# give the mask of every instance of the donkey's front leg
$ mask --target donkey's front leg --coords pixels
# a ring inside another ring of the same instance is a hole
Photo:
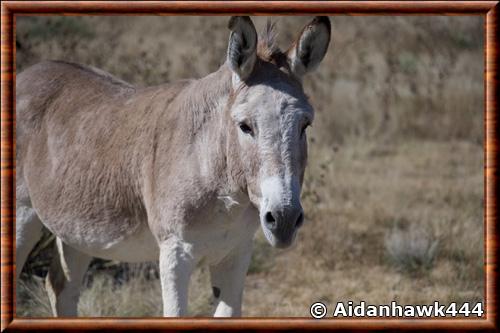
[[[244,282],[250,261],[251,257],[253,241],[252,237],[239,245],[232,254],[219,263],[210,267],[211,280],[213,293],[216,301],[216,309],[213,317],[234,317],[241,316],[241,310]]]
[[[163,314],[167,317],[175,317],[187,315],[188,290],[190,277],[195,264],[192,254],[191,246],[177,237],[171,237],[160,243],[160,254],[159,263],[163,303]]]

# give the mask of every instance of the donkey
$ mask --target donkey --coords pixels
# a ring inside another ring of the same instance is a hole
[[[76,316],[80,285],[92,257],[131,262],[159,260],[164,316],[187,316],[188,287],[191,273],[200,260],[208,262],[215,299],[215,317],[240,316],[244,281],[251,257],[253,237],[260,224],[269,243],[276,248],[289,247],[305,219],[300,199],[307,155],[306,128],[313,122],[313,110],[302,88],[302,77],[317,67],[326,54],[330,39],[330,20],[326,17],[317,17],[304,27],[298,38],[285,53],[275,45],[273,24],[269,24],[259,38],[250,17],[232,17],[229,21],[230,34],[226,61],[217,71],[197,80],[185,80],[152,87],[138,88],[95,68],[60,61],[41,62],[17,75],[16,90],[16,205],[16,276],[17,280],[30,252],[41,236],[43,225],[56,236],[57,255],[50,266],[46,284],[52,309],[56,316]]]

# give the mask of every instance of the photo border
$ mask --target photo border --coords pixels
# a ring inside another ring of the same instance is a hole
[[[496,191],[497,185],[497,127],[498,61],[498,1],[314,1],[174,1],[170,2],[152,1],[6,1],[1,3],[1,327],[1,331],[23,331],[27,330],[46,331],[58,330],[71,331],[96,330],[233,330],[242,328],[256,330],[319,329],[360,329],[364,330],[381,329],[388,330],[401,329],[422,330],[426,329],[469,330],[498,330],[497,301],[495,297],[497,290],[497,260],[498,256]],[[485,281],[485,319],[466,318],[454,319],[445,318],[419,319],[339,319],[327,318],[319,320],[307,317],[299,318],[178,318],[21,318],[15,317],[14,290],[14,272],[15,170],[15,117],[14,108],[15,66],[15,15],[235,15],[239,14],[256,15],[455,15],[480,15],[484,17],[485,44],[484,49],[484,99],[485,103],[484,120],[484,179],[485,207],[484,211]]]

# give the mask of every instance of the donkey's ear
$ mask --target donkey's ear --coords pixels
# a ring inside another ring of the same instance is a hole
[[[240,80],[246,80],[252,72],[256,61],[257,35],[254,25],[248,16],[232,16],[227,27],[231,30],[227,54],[227,61],[229,66],[234,73],[237,74]]]
[[[299,78],[316,68],[325,56],[330,40],[331,30],[331,26],[329,18],[325,16],[318,16],[304,27],[299,37],[287,52],[288,61],[292,72]]]

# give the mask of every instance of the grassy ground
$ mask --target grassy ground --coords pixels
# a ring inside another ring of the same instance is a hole
[[[394,300],[401,304],[430,304],[434,302],[476,302],[484,300],[483,207],[483,90],[482,19],[466,17],[333,17],[333,44],[327,57],[317,72],[306,79],[305,89],[317,111],[315,123],[309,135],[310,158],[302,198],[307,218],[295,245],[286,251],[270,248],[261,233],[257,234],[254,255],[246,282],[243,310],[245,316],[308,316],[310,304],[320,300],[331,306],[340,301],[364,301],[374,304],[386,304]],[[63,59],[97,66],[134,83],[146,85],[187,77],[198,77],[216,69],[223,58],[227,40],[226,17],[189,18],[157,17],[153,18],[18,18],[17,70],[44,59]],[[159,316],[161,312],[160,284],[149,266],[95,261],[87,276],[78,308],[81,316]],[[49,316],[50,310],[42,281],[50,255],[43,250],[29,260],[18,290],[18,315],[23,316]],[[211,315],[211,291],[206,267],[201,267],[194,276],[190,296],[190,311],[197,316]],[[279,20],[282,43],[289,42],[307,19],[298,16]],[[258,25],[263,25],[265,18],[257,18]]]

